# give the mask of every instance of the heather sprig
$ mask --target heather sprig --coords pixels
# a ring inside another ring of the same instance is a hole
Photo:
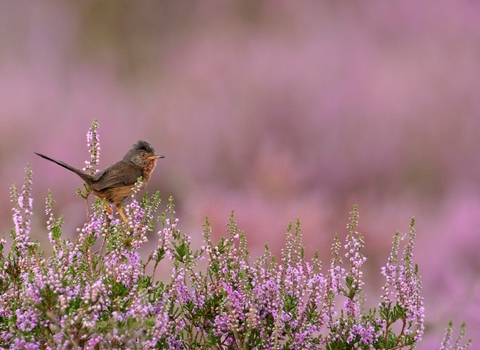
[[[424,316],[423,298],[420,294],[421,288],[421,281],[418,272],[418,266],[413,264],[413,255],[415,234],[414,223],[413,218],[410,225],[410,231],[406,236],[408,239],[401,262],[398,261],[399,248],[401,239],[399,232],[396,232],[392,246],[392,250],[387,263],[380,272],[386,277],[386,282],[383,288],[384,293],[379,308],[379,312],[385,322],[385,334],[382,341],[385,345],[390,344],[390,346],[396,345],[400,347],[413,345],[421,340],[424,330]],[[391,334],[392,327],[397,321],[402,323],[400,334],[393,336]]]
[[[99,125],[98,120],[94,119],[87,133],[86,137],[90,155],[90,160],[85,161],[85,166],[82,170],[92,175],[96,174],[99,170],[95,167],[99,164],[100,158],[100,146],[99,135],[98,131]],[[92,190],[88,188],[86,184],[83,184],[83,189],[79,188],[77,190],[78,195],[85,199],[86,211],[87,221],[89,217],[89,211],[88,198]]]
[[[93,175],[99,170],[95,168],[99,163],[100,159],[100,150],[101,150],[100,146],[99,135],[97,131],[99,124],[97,120],[93,120],[92,124],[86,136],[87,140],[87,145],[90,149],[89,150],[90,156],[90,160],[85,161],[85,167],[82,169],[91,175]]]
[[[33,198],[31,197],[32,171],[29,165],[25,169],[25,177],[21,192],[19,193],[15,185],[11,186],[11,200],[14,204],[13,211],[13,216],[12,216],[15,227],[11,232],[12,236],[15,241],[15,246],[18,251],[20,258],[25,257],[28,249],[33,247],[34,243],[29,241],[28,239],[30,232],[30,218],[32,211]]]
[[[461,325],[459,334],[454,344],[451,344],[452,338],[452,333],[454,329],[452,321],[450,321],[448,326],[446,330],[445,336],[443,340],[441,345],[440,350],[462,350],[466,349],[472,345],[472,340],[468,340],[464,343],[464,338],[466,334],[466,327],[464,322]]]

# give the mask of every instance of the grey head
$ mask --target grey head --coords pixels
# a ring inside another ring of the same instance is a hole
[[[154,149],[149,142],[142,140],[137,141],[132,147],[123,158],[123,162],[132,163],[142,168],[148,165],[148,163],[159,158],[165,158],[165,156],[156,154]]]

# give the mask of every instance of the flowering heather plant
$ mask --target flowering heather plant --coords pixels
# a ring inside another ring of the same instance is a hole
[[[32,172],[27,165],[25,182],[20,193],[13,185],[12,194],[14,227],[10,234],[12,240],[9,252],[5,252],[6,238],[0,240],[0,348],[5,349],[320,349],[412,349],[420,342],[424,331],[424,312],[420,278],[413,257],[415,232],[413,219],[401,254],[401,246],[404,240],[399,233],[395,233],[391,255],[381,273],[386,280],[379,308],[363,312],[362,307],[364,281],[361,268],[367,258],[361,253],[365,239],[356,231],[359,216],[357,207],[353,208],[348,226],[349,233],[344,244],[335,236],[332,248],[333,256],[327,269],[323,271],[318,255],[309,260],[305,257],[299,222],[287,229],[285,246],[278,261],[265,245],[265,252],[252,263],[249,255],[245,234],[239,231],[232,213],[227,225],[227,235],[215,244],[211,238],[211,228],[207,218],[203,231],[204,245],[198,249],[193,248],[190,237],[179,230],[173,200],[169,200],[166,211],[158,217],[162,227],[157,233],[157,245],[144,262],[138,250],[147,240],[147,233],[154,229],[155,214],[160,202],[158,193],[151,196],[145,193],[139,202],[133,196],[125,211],[129,225],[104,212],[104,204],[96,199],[91,213],[75,241],[62,238],[62,219],[54,216],[52,194],[48,193],[46,208],[48,237],[54,251],[48,258],[40,250],[40,245],[30,239],[30,216],[32,212],[31,186]],[[451,346],[451,324],[439,349],[466,349],[471,342],[462,343],[465,330],[463,324],[458,340]],[[165,281],[160,281],[155,271],[160,264],[169,266],[172,275]]]

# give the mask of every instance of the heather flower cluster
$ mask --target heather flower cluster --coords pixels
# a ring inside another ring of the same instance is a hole
[[[421,283],[418,273],[418,266],[413,264],[412,260],[413,256],[413,248],[415,235],[414,220],[412,219],[408,236],[408,242],[405,248],[402,260],[402,264],[398,264],[398,252],[400,240],[400,233],[396,232],[392,246],[392,251],[387,264],[382,268],[381,273],[386,277],[386,282],[383,288],[384,293],[382,299],[380,310],[384,315],[387,322],[386,327],[388,331],[391,325],[396,321],[397,317],[396,313],[402,313],[402,330],[406,329],[395,341],[399,344],[409,344],[415,341],[420,341],[424,331],[424,314],[423,299],[420,295]],[[413,329],[408,329],[405,327],[410,322],[417,326]]]
[[[93,120],[92,124],[87,134],[87,146],[89,147],[90,159],[89,161],[85,161],[85,166],[83,170],[92,175],[99,171],[94,167],[99,164],[100,157],[100,153],[101,147],[100,149],[99,135],[97,131],[99,124],[97,120]]]
[[[263,255],[253,260],[247,250],[246,234],[239,231],[232,212],[227,225],[227,235],[218,242],[212,242],[212,231],[207,218],[203,232],[203,246],[193,249],[191,238],[179,229],[173,199],[169,200],[166,211],[156,218],[155,214],[160,203],[159,194],[143,195],[138,202],[135,195],[125,209],[128,225],[104,211],[104,202],[96,200],[87,221],[79,231],[75,241],[62,238],[62,219],[55,217],[51,192],[46,199],[46,228],[53,253],[49,258],[43,255],[39,245],[30,239],[31,194],[32,172],[27,166],[25,182],[20,193],[12,186],[13,222],[10,251],[5,252],[6,238],[0,239],[0,349],[311,349],[412,349],[420,342],[424,329],[424,312],[418,268],[413,264],[415,230],[412,223],[401,255],[402,237],[395,233],[391,255],[381,273],[386,280],[378,308],[364,313],[361,306],[364,299],[362,266],[367,258],[361,253],[365,240],[357,231],[359,212],[354,206],[348,226],[349,232],[344,243],[336,235],[332,245],[332,259],[324,271],[317,253],[311,260],[305,257],[299,220],[288,227],[281,256],[277,259],[266,246]],[[451,324],[439,349],[466,349],[471,342],[463,342],[464,325],[457,341],[452,345]],[[153,231],[156,219],[162,226],[155,234],[156,246],[144,261],[139,251],[147,241],[147,234]],[[170,269],[170,277],[158,276],[156,272],[159,265]],[[141,188],[140,182],[134,192]]]

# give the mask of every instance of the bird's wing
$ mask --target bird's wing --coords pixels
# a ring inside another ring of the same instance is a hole
[[[123,162],[119,162],[104,170],[98,174],[92,186],[92,189],[99,191],[111,188],[133,185],[137,182],[137,179],[143,175],[142,170],[134,165]]]

